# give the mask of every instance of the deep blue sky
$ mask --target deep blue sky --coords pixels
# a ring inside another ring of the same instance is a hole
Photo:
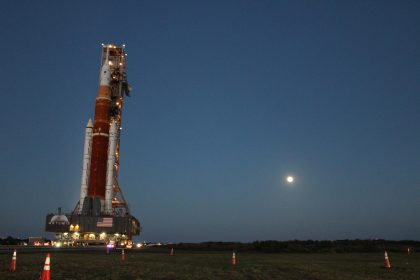
[[[420,187],[420,2],[412,0],[400,1],[250,1],[5,1],[0,11],[1,41],[0,93],[2,97],[0,183],[3,198],[0,207],[0,235],[30,236],[44,235],[44,215],[60,206],[71,212],[79,198],[84,130],[88,118],[93,116],[98,82],[101,43],[126,43],[128,55],[128,78],[133,87],[132,96],[125,101],[121,146],[120,182],[133,213],[141,222],[144,230],[139,240],[174,241],[199,241],[216,240],[231,241],[361,238],[420,239]],[[284,177],[292,173],[297,179],[291,188],[285,183]]]

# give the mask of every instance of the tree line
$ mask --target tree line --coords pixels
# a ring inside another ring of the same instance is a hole
[[[211,251],[223,251],[227,250],[234,251],[251,251],[271,253],[328,253],[373,252],[382,252],[385,250],[392,252],[407,252],[409,247],[410,252],[420,251],[420,242],[409,240],[396,241],[380,239],[372,239],[362,240],[358,239],[352,240],[347,239],[345,240],[301,240],[279,241],[274,240],[256,241],[248,243],[234,242],[213,242],[191,243],[187,243],[167,244],[166,247],[178,250]]]

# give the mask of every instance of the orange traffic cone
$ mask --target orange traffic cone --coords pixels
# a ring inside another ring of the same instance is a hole
[[[385,255],[384,267],[388,269],[392,268],[391,267],[390,260],[389,260],[387,252],[385,251],[384,257]]]
[[[172,248],[171,247],[170,256],[173,256],[174,254],[174,249]]]
[[[50,280],[50,253],[47,253],[47,255],[45,261],[44,268],[39,279],[40,280]]]
[[[11,263],[10,264],[9,271],[11,272],[15,272],[16,270],[16,262],[17,258],[16,254],[16,250],[14,250]]]
[[[122,249],[121,256],[121,261],[124,261],[125,260],[125,256],[124,249]]]
[[[236,265],[236,255],[234,251],[232,255],[232,261],[231,259],[232,265]]]

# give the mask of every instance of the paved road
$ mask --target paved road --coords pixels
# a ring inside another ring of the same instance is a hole
[[[29,253],[52,252],[77,252],[90,251],[88,252],[96,251],[100,252],[101,251],[106,251],[106,248],[103,246],[99,246],[77,247],[66,247],[58,248],[50,246],[0,246],[0,254],[8,254],[12,253],[15,249],[20,253]],[[116,248],[118,249],[113,249],[116,250],[121,250],[121,248]],[[136,249],[129,249],[132,250],[138,250]]]

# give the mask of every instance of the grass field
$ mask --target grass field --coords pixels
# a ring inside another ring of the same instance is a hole
[[[175,252],[175,256],[170,256],[167,251],[144,250],[125,250],[126,261],[120,262],[120,251],[113,252],[108,255],[104,252],[63,252],[57,251],[51,253],[51,279],[63,280],[68,279],[291,279],[307,280],[352,279],[416,279],[420,279],[420,254],[414,254],[390,253],[392,268],[387,271],[383,266],[383,253],[339,254],[328,253],[322,254],[275,254],[253,253],[237,253],[237,266],[231,266],[231,252]],[[45,253],[18,253],[17,264],[17,271],[13,273],[7,271],[12,255],[4,254],[0,255],[1,261],[0,279],[38,279],[45,259]]]

